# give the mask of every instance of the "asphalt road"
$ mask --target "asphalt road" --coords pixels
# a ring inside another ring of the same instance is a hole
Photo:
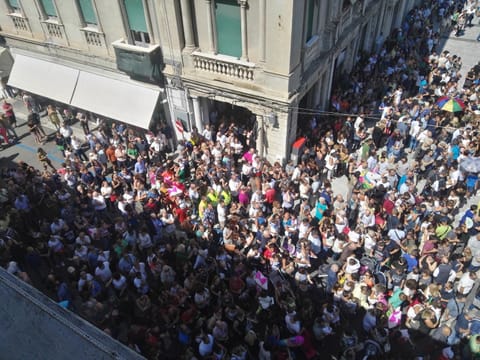
[[[48,136],[49,140],[44,144],[37,144],[34,138],[30,133],[26,121],[28,113],[21,99],[16,98],[8,100],[14,107],[17,120],[17,127],[15,130],[20,139],[17,143],[9,146],[0,151],[0,167],[4,168],[14,166],[13,162],[23,161],[42,170],[42,166],[36,157],[38,147],[42,147],[46,151],[54,166],[59,167],[64,160],[61,152],[57,149],[54,141],[55,133],[55,128],[50,122],[47,117],[43,117],[41,121],[43,128]],[[78,126],[78,124],[73,124],[74,134],[83,139],[84,137],[82,130]]]

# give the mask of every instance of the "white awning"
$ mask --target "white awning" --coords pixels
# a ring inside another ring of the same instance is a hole
[[[69,67],[17,54],[14,61],[13,68],[9,76],[8,85],[67,104],[71,102],[72,97],[79,75],[79,70]]]
[[[72,106],[89,111],[142,128],[148,128],[151,119],[157,103],[160,91],[143,86],[137,85],[135,83],[113,79],[87,72],[80,71],[77,85],[71,103]]]

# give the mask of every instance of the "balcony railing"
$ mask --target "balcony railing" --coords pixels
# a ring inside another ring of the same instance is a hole
[[[98,31],[98,30],[88,28],[84,28],[80,30],[82,30],[84,34],[85,40],[88,45],[99,47],[104,47],[104,43],[103,39],[104,37],[103,33]]]
[[[254,79],[254,72],[255,64],[233,58],[223,55],[214,55],[197,52],[192,53],[193,60],[195,69],[201,71],[225,76],[235,78],[240,80],[253,81]]]
[[[64,36],[63,31],[63,25],[51,22],[46,22],[46,26],[47,32],[49,36],[54,38],[63,39]]]
[[[9,15],[11,18],[13,23],[16,30],[19,31],[25,32],[26,31],[30,31],[29,26],[28,20],[22,14],[14,12],[15,13],[10,13]]]

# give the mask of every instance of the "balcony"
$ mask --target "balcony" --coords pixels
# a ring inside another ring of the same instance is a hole
[[[61,39],[64,37],[63,30],[63,25],[59,25],[61,24],[47,22],[46,25],[47,32],[50,37]]]
[[[131,78],[156,84],[162,79],[162,75],[163,61],[160,46],[156,45],[152,45],[148,47],[142,47],[129,44],[124,40],[123,39],[112,42],[116,57],[117,69],[128,74]]]
[[[81,29],[79,29],[83,32],[85,40],[89,47],[98,48],[104,48],[105,46],[104,34],[96,29],[94,28],[86,27]]]
[[[30,29],[28,21],[22,14],[15,12],[9,14],[10,18],[11,18],[14,25],[14,27],[17,31],[18,33],[29,32],[30,32]]]
[[[223,55],[215,55],[207,54],[196,51],[192,53],[192,56],[195,69],[201,72],[229,77],[244,81],[254,81],[254,74],[255,64],[250,62],[242,61],[232,57]]]

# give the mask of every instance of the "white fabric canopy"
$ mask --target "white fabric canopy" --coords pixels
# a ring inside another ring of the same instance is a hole
[[[39,95],[53,99],[63,103],[70,104],[80,71],[66,66],[17,54],[8,81],[8,85]]]
[[[143,86],[137,85],[133,82],[129,82],[113,79],[87,72],[80,71],[78,82],[70,105],[92,112],[142,128],[148,128],[151,119],[156,106],[160,91]]]

